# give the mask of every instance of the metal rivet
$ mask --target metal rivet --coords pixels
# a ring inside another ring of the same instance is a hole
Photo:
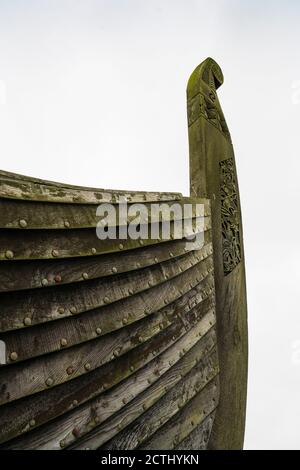
[[[122,322],[125,326],[128,322],[128,318],[124,317],[122,321]]]
[[[12,259],[14,257],[14,253],[10,250],[7,250],[5,253],[5,257],[8,259]]]
[[[64,226],[67,228],[71,227],[70,226],[69,220],[68,222],[67,220],[64,222]]]
[[[48,386],[52,386],[54,382],[52,378],[50,376],[48,379],[47,377],[46,384]]]
[[[76,312],[77,311],[75,306],[71,306],[73,307],[69,307],[71,308],[69,309],[72,314],[75,314]]]
[[[129,294],[132,295],[134,294],[133,289],[130,288],[128,291]]]
[[[119,249],[121,250],[125,247],[124,246],[121,242],[119,245]]]
[[[31,318],[29,317],[25,317],[23,321],[24,325],[26,326],[30,326],[32,322]]]
[[[103,300],[105,304],[106,303],[109,303],[110,300],[109,299],[106,295]]]
[[[20,227],[24,228],[27,227],[27,221],[23,219],[22,218],[19,222]]]
[[[102,331],[100,327],[97,327],[96,330],[96,334],[99,335],[103,332]]]
[[[54,281],[57,283],[60,283],[62,280],[61,274],[60,276],[59,274],[54,277]]]
[[[169,252],[170,257],[173,257],[175,255],[171,252]]]
[[[17,360],[18,359],[18,355],[17,352],[12,352],[10,355],[10,359],[13,361]]]
[[[116,267],[113,267],[112,270],[113,273],[117,273],[117,271],[118,271]]]
[[[134,371],[134,366],[130,366],[130,371]]]
[[[61,346],[63,346],[63,347],[67,345],[67,340],[64,338],[62,338],[60,342]]]
[[[122,399],[123,404],[126,404],[127,403],[127,399],[125,398]]]
[[[96,248],[93,247],[91,250],[92,254],[96,254],[97,251]]]
[[[85,367],[85,370],[90,370],[91,368],[91,367],[90,363],[86,363],[84,367]]]
[[[69,366],[66,370],[67,374],[70,375],[74,372],[74,370],[72,366]]]
[[[53,257],[57,257],[58,255],[58,251],[54,249],[53,251],[52,249],[52,255]]]
[[[65,311],[64,307],[59,307],[58,309],[58,313],[61,314],[63,314]]]
[[[143,342],[143,338],[140,336],[139,335],[138,340],[141,344]]]
[[[145,402],[143,405],[143,410],[146,410],[147,409],[147,405]]]
[[[154,260],[155,263],[158,263],[159,261],[157,257],[155,257]]]
[[[45,277],[44,280],[43,278],[41,282],[42,286],[44,286],[44,287],[48,285],[48,281]]]
[[[88,273],[84,272],[82,275],[83,279],[86,280],[89,278]]]
[[[139,241],[140,245],[144,245],[144,242],[141,238]]]
[[[29,423],[30,428],[31,427],[34,427],[36,423],[37,422],[33,419],[31,419]]]
[[[72,404],[73,406],[77,406],[78,405],[78,401],[76,399],[74,400],[73,400]]]

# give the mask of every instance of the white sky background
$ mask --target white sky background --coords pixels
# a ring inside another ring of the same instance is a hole
[[[187,79],[194,68],[207,56],[215,58],[223,69],[226,80],[219,93],[235,147],[242,201],[247,270],[250,348],[249,392],[245,448],[300,449],[300,275],[299,224],[300,116],[300,2],[295,1],[173,0],[158,1],[116,0],[30,1],[0,0],[0,167],[5,170],[76,184],[115,188],[188,192],[188,152],[185,91]]]

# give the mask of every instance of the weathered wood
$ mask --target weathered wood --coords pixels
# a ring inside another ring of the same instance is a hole
[[[41,230],[63,229],[96,228],[101,219],[96,213],[97,207],[87,204],[57,204],[42,202],[32,202],[0,198],[0,228],[7,229],[18,229],[22,231],[32,229]],[[186,198],[175,201],[167,201],[161,204],[144,202],[143,206],[147,214],[140,222],[146,224],[151,220],[152,223],[165,222],[172,220],[183,220],[191,217],[200,217],[209,216],[210,207],[207,200]],[[115,209],[116,219],[109,222],[110,227],[123,225],[127,225],[137,217],[135,209],[132,217],[128,216],[125,220],[120,220],[119,215],[120,211],[119,204],[115,204],[114,209]],[[184,211],[184,204],[191,204],[191,214]],[[158,214],[151,212],[152,206],[162,209]],[[177,209],[175,215],[171,208]],[[129,211],[132,204],[128,204]]]
[[[191,275],[185,276],[185,279],[177,279],[175,283],[169,280],[169,286],[160,285],[146,291],[143,296],[134,296],[112,305],[89,311],[84,314],[45,324],[36,325],[33,330],[27,327],[21,336],[19,330],[14,330],[1,335],[0,339],[5,342],[6,348],[7,363],[11,362],[11,356],[13,352],[17,353],[17,357],[13,362],[21,361],[70,347],[102,336],[139,321],[146,316],[162,309],[171,313],[177,308],[187,302],[191,304],[205,299],[213,291],[213,276],[204,270],[193,282],[192,286],[196,282],[195,288],[191,289]],[[166,306],[166,298],[169,303]],[[180,286],[181,292],[177,291]]]
[[[182,376],[188,373],[191,369],[204,355],[209,353],[216,346],[216,337],[214,328],[203,318],[189,333],[185,335],[160,355],[156,357],[145,366],[113,388],[101,394],[95,399],[88,402],[55,420],[48,423],[7,444],[9,448],[28,449],[59,449],[71,446],[76,446],[96,448],[120,431],[120,422],[126,423],[131,422],[137,417],[144,412],[143,403],[150,400],[154,403],[162,397],[171,387],[175,386]],[[5,441],[5,431],[17,435],[21,430],[20,415],[14,420],[11,412],[5,414],[5,430],[0,431],[0,441]],[[24,429],[29,428],[28,423],[31,418],[22,416]],[[183,349],[187,352],[182,356]]]
[[[219,375],[217,375],[203,388],[181,409],[164,425],[157,431],[145,442],[139,447],[140,449],[155,450],[158,448],[167,450],[172,449],[187,437],[193,429],[204,421],[207,415],[211,414],[215,410],[218,403],[219,395]]]
[[[196,307],[203,314],[212,307],[211,297],[207,297],[203,302],[201,308],[197,305],[191,309],[188,306],[177,313],[169,316],[159,313],[156,319],[152,317],[144,321],[142,325],[137,325],[129,327],[94,340],[73,347],[67,350],[57,352],[50,355],[36,358],[27,361],[25,366],[21,363],[8,367],[0,368],[0,379],[2,386],[0,393],[0,405],[30,395],[73,379],[95,369],[99,368],[105,364],[114,361],[118,357],[133,349],[138,345],[146,342],[159,333],[165,332],[170,328],[175,328],[176,322],[183,323],[185,317],[194,321],[194,315]],[[182,331],[178,325],[178,331]]]
[[[0,292],[12,291],[36,288],[41,288],[45,282],[49,286],[61,285],[76,282],[83,282],[88,279],[93,279],[123,273],[150,266],[186,254],[186,240],[174,240],[167,242],[118,253],[99,255],[102,257],[89,257],[66,259],[58,259],[46,260],[20,261],[17,263],[0,263]],[[212,246],[209,241],[199,252],[205,252],[208,248],[211,253]]]
[[[45,391],[1,407],[3,421],[7,415],[13,415],[20,420],[24,420],[24,416],[30,419],[25,425],[24,421],[22,431],[25,432],[49,421],[61,415],[76,406],[96,397],[102,392],[111,388],[132,375],[137,371],[151,362],[153,358],[161,354],[186,334],[189,341],[190,339],[188,332],[197,326],[198,337],[206,333],[215,320],[214,309],[209,316],[195,307],[188,312],[185,321],[176,319],[171,326],[154,336],[151,340],[139,345],[125,355],[113,360],[113,366],[109,363],[79,377]],[[176,354],[181,353],[175,347]],[[204,322],[200,321],[204,316]],[[6,435],[8,439],[12,436]]]
[[[129,238],[123,240],[119,238],[113,239],[108,239],[104,241],[97,238],[95,229],[53,230],[17,230],[9,229],[1,230],[0,235],[0,261],[11,262],[19,260],[52,259],[88,256],[94,256],[107,253],[121,252],[138,248],[142,246],[149,246],[169,241],[170,239],[163,239],[161,224],[158,225],[159,238],[140,239],[136,240]],[[204,218],[204,236],[210,229],[210,218]],[[181,238],[185,238],[194,234],[193,230],[187,229]],[[174,237],[174,222],[170,221],[170,238]],[[210,238],[210,232],[205,236]]]
[[[210,355],[206,356],[191,369],[187,374],[182,376],[178,383],[174,386],[158,401],[152,406],[151,401],[145,400],[143,404],[144,409],[151,408],[144,412],[131,426],[126,428],[114,438],[101,447],[102,449],[119,450],[131,450],[135,449],[162,427],[166,423],[200,391],[204,388],[206,384],[218,374],[218,361],[215,349]],[[182,371],[178,371],[179,378]]]
[[[247,378],[247,315],[244,258],[241,213],[233,147],[217,95],[216,90],[223,82],[223,75],[218,65],[212,59],[208,59],[195,69],[189,80],[187,91],[188,103],[190,162],[190,188],[192,197],[206,197],[211,199],[211,209],[215,273],[219,347],[221,396],[209,444],[210,448],[223,449],[240,449],[243,445],[245,418]]]
[[[142,292],[156,285],[163,283],[172,278],[195,266],[194,279],[204,271],[207,272],[206,263],[201,263],[196,252],[191,252],[185,256],[143,269],[131,272],[126,275],[117,275],[112,278],[87,281],[86,283],[66,285],[55,288],[46,288],[42,291],[38,290],[21,292],[16,292],[13,297],[8,293],[0,293],[0,306],[1,310],[0,321],[0,332],[26,327],[26,319],[30,319],[30,324],[34,325],[85,312],[129,297]]]
[[[130,202],[149,202],[177,200],[183,198],[180,193],[132,191],[120,190],[110,190],[77,186],[34,178],[8,172],[0,171],[0,197],[31,201],[55,202],[78,204],[98,204],[104,202],[116,202],[119,197],[125,198]]]
[[[175,450],[195,450],[193,451],[205,450],[207,449],[207,445],[209,441],[214,420],[216,411],[213,411],[209,416],[194,429],[190,433],[183,441],[174,447]]]

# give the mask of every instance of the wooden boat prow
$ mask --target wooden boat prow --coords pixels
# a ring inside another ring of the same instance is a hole
[[[5,348],[5,362],[0,369],[0,441],[2,449],[174,449],[241,448],[243,444],[247,372],[247,344],[246,299],[241,215],[234,156],[230,136],[215,90],[224,80],[219,67],[212,59],[207,59],[192,74],[187,89],[191,177],[191,194],[188,199],[178,193],[107,190],[66,185],[0,171],[0,339]],[[122,239],[119,230],[130,225],[130,218],[109,226],[119,231],[116,239],[101,240],[95,235],[98,222],[97,207],[110,203],[120,212],[120,201],[129,205],[142,204],[150,211],[152,205],[163,204],[166,210],[157,220],[158,237],[150,239]],[[185,232],[181,237],[174,236],[177,217],[168,209],[175,203],[182,207],[186,204],[202,207],[201,214],[193,212],[190,220],[202,219],[201,245],[192,245]],[[169,222],[172,234],[168,240],[162,236],[162,224]]]

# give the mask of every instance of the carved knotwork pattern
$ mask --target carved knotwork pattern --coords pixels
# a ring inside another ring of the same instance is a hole
[[[191,126],[200,116],[204,117],[207,121],[219,130],[226,138],[230,140],[230,136],[228,128],[225,120],[221,110],[216,104],[216,95],[212,90],[209,95],[209,96],[199,93],[188,101],[188,125]]]
[[[223,260],[224,274],[227,275],[233,271],[233,270],[241,260],[240,226],[239,219],[239,206],[233,159],[230,158],[220,162],[220,179],[221,211],[222,229],[223,251]]]

